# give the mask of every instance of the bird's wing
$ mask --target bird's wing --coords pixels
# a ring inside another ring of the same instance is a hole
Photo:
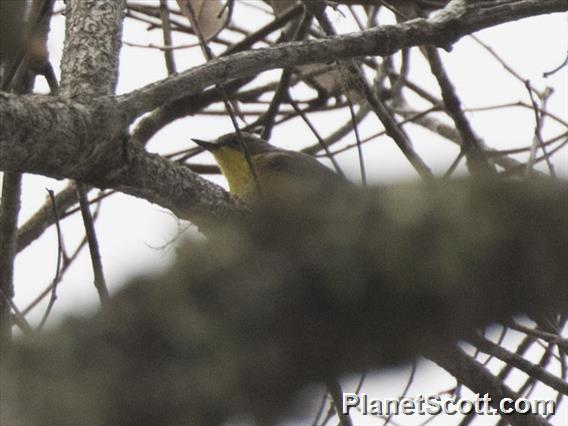
[[[259,165],[259,169],[285,176],[302,180],[340,181],[342,178],[330,169],[325,166],[311,156],[299,152],[279,150],[274,152],[264,153],[254,160]]]

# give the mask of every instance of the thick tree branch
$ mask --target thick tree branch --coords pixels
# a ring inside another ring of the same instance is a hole
[[[66,96],[88,98],[99,95],[107,95],[113,93],[118,77],[118,56],[120,51],[122,31],[122,22],[125,10],[125,0],[71,0],[66,3],[66,27],[65,42],[61,66],[61,73],[62,77],[60,93]]]
[[[31,419],[28,424],[93,424],[113,424],[116,418],[130,424],[218,424],[235,415],[255,414],[264,419],[278,417],[294,393],[308,383],[326,380],[331,375],[349,374],[403,362],[424,352],[447,368],[475,392],[493,394],[495,400],[513,394],[488,374],[481,376],[445,351],[457,338],[469,336],[478,327],[524,312],[530,314],[568,307],[566,252],[568,248],[567,186],[561,185],[506,184],[502,182],[453,183],[440,186],[412,186],[381,190],[344,189],[292,200],[287,194],[258,209],[243,228],[231,228],[201,245],[195,242],[180,251],[177,263],[160,277],[137,279],[111,301],[108,309],[92,319],[75,320],[48,335],[21,342],[2,374],[3,416]]]
[[[183,165],[176,164],[160,156],[148,153],[140,146],[128,142],[123,134],[124,122],[117,105],[108,98],[102,98],[87,105],[59,98],[35,96],[20,96],[0,94],[0,115],[9,119],[0,121],[0,169],[41,174],[58,179],[69,178],[100,188],[112,188],[142,198],[171,210],[180,217],[190,219],[200,226],[210,219],[225,219],[239,213],[239,204],[220,187],[202,178]]]

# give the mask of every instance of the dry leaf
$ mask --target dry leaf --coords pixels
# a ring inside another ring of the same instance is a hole
[[[176,0],[179,6],[181,11],[189,20],[194,30],[198,27],[206,42],[215,37],[229,22],[229,7],[221,0]]]

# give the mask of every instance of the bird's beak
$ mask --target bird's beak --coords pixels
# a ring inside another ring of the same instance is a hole
[[[193,141],[198,145],[208,151],[212,151],[211,152],[216,150],[220,147],[217,144],[203,140],[197,139],[192,138],[192,142]]]

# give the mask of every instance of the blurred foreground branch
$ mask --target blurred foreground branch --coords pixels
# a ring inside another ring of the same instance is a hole
[[[289,194],[278,194],[256,210],[248,223],[224,227],[206,242],[191,242],[180,248],[177,262],[165,274],[133,280],[94,318],[69,320],[58,329],[15,342],[12,356],[2,361],[2,424],[90,424],[218,424],[235,416],[253,415],[265,422],[283,414],[287,402],[306,384],[324,381],[329,377],[402,363],[421,353],[444,354],[446,349],[481,326],[521,313],[535,314],[564,310],[568,304],[568,263],[564,257],[568,250],[568,190],[565,184],[485,182],[459,182],[365,190],[351,187],[313,194],[291,202]]]

